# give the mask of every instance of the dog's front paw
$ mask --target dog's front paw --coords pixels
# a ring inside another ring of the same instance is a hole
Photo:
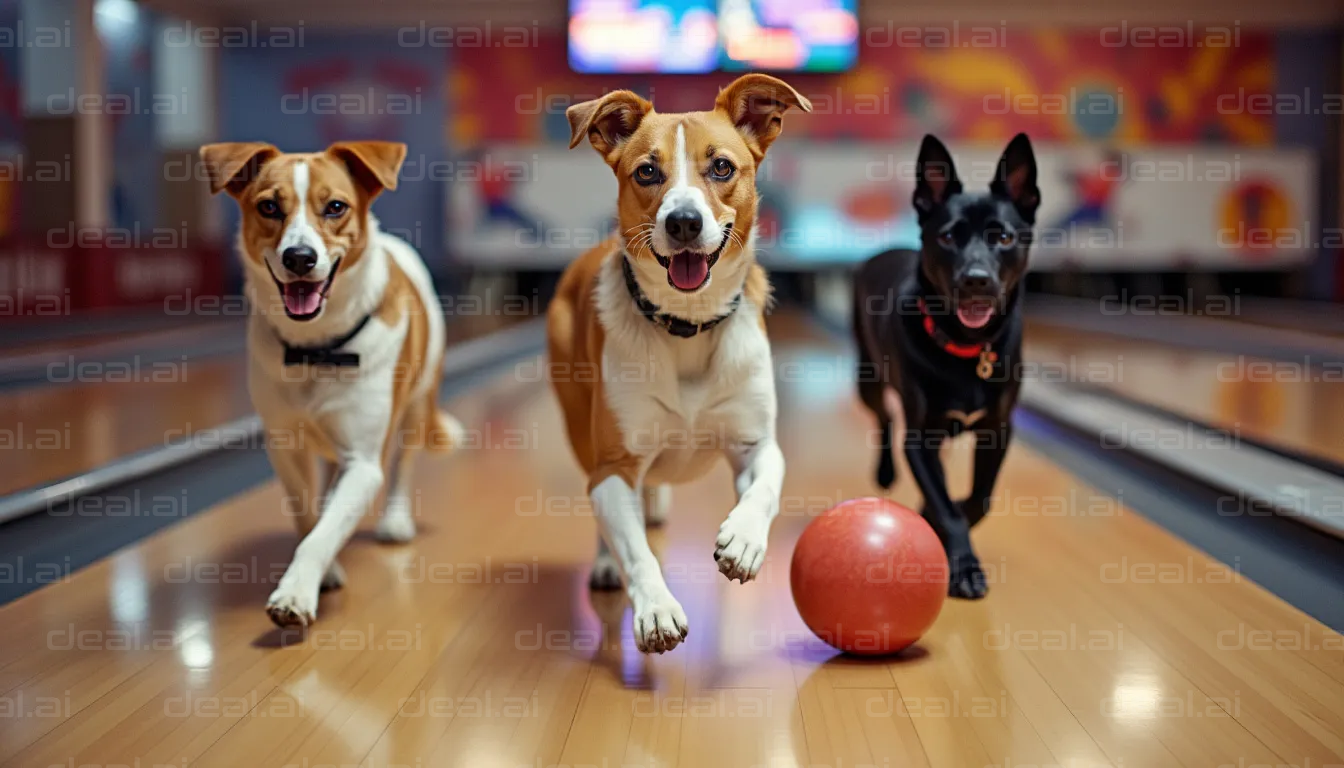
[[[649,600],[633,599],[634,609],[633,626],[636,645],[640,651],[646,653],[661,653],[672,650],[686,638],[688,633],[688,620],[681,606],[670,593],[665,592],[661,597]]]
[[[962,557],[949,559],[951,567],[948,591],[949,597],[964,599],[981,599],[987,594],[988,588],[985,575],[977,558],[973,554]]]
[[[730,580],[739,580],[742,584],[754,579],[764,562],[768,540],[768,520],[759,515],[735,510],[721,525],[717,539],[714,557],[721,572]]]
[[[589,584],[590,589],[604,591],[620,589],[622,585],[621,576],[618,563],[611,554],[604,552],[599,552],[593,563],[592,569],[590,573]]]
[[[306,627],[312,624],[316,618],[318,598],[316,590],[312,590],[312,594],[304,594],[282,586],[272,593],[267,604],[267,612],[273,622],[281,628]]]

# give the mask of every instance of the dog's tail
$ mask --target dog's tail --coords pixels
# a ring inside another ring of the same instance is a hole
[[[449,452],[465,443],[465,429],[460,421],[445,411],[439,410],[436,403],[431,402],[430,406],[428,424],[428,437],[426,444],[429,449],[438,452]]]

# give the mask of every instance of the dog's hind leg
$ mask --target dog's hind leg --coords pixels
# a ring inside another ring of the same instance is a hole
[[[641,497],[644,515],[645,525],[651,527],[661,527],[666,521],[671,502],[671,486],[666,484],[657,484],[655,485],[646,485],[642,490]]]
[[[295,448],[281,447],[282,442],[273,435],[267,440],[267,455],[285,492],[282,502],[283,515],[292,518],[300,538],[306,536],[316,524],[323,492],[326,484],[324,479],[318,477],[317,463],[309,452]]]
[[[897,478],[895,464],[893,458],[893,435],[896,430],[886,400],[893,399],[885,396],[890,389],[879,382],[867,382],[861,381],[859,386],[861,399],[874,415],[879,429],[878,461],[875,473],[875,479],[878,486],[885,490],[891,488]]]
[[[876,484],[884,490],[890,489],[894,484],[897,478],[892,446],[893,426],[890,420],[881,420],[880,425],[880,436],[879,457],[876,472]]]
[[[622,585],[620,566],[603,537],[599,532],[598,541],[598,550],[591,569],[589,583],[590,589],[604,591],[619,589]]]
[[[463,425],[447,413],[439,410],[437,402],[437,389],[433,389],[424,399],[413,402],[401,420],[402,428],[392,433],[387,469],[390,480],[381,516],[375,530],[376,538],[385,543],[407,543],[415,537],[417,530],[415,519],[418,505],[412,491],[415,463],[422,449],[439,452],[450,451],[464,442]]]
[[[416,536],[415,505],[411,489],[418,449],[413,446],[398,446],[393,448],[390,471],[391,482],[387,490],[386,501],[375,530],[376,539],[385,543],[408,543]]]
[[[879,421],[880,435],[879,460],[876,472],[876,482],[883,490],[889,490],[897,481],[897,471],[894,456],[894,449],[899,438],[902,443],[904,439],[904,408],[899,396],[892,387],[883,385],[881,389],[880,400],[880,408],[873,409]]]

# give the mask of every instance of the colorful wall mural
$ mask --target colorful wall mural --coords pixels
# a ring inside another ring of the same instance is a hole
[[[1323,90],[1295,92],[1278,78],[1278,63],[1296,52],[1280,33],[1225,27],[1055,29],[952,24],[926,27],[868,26],[858,67],[846,74],[787,76],[814,104],[813,114],[786,118],[785,140],[776,146],[761,173],[763,258],[777,268],[858,261],[885,247],[914,245],[918,234],[910,208],[915,148],[923,133],[937,133],[965,160],[989,169],[1008,137],[1025,130],[1037,146],[1044,197],[1036,268],[1151,269],[1257,269],[1300,265],[1316,252],[1319,227],[1316,147],[1278,142],[1278,131],[1297,96],[1303,120],[1321,120],[1311,110],[1331,110]],[[610,215],[611,173],[590,152],[567,153],[566,107],[619,88],[632,88],[651,98],[662,112],[706,109],[733,75],[591,76],[569,71],[561,36],[541,34],[529,48],[471,47],[456,50],[448,84],[452,107],[447,134],[456,157],[473,175],[459,174],[450,188],[449,245],[458,258],[486,264],[508,261],[557,267],[607,232]],[[593,196],[568,195],[582,178]]]
[[[1150,47],[1127,26],[1086,30],[956,25],[939,27],[868,27],[857,68],[839,75],[793,75],[788,79],[813,100],[816,113],[789,126],[790,135],[825,140],[900,140],[934,132],[951,139],[996,141],[1019,130],[1048,141],[1100,141],[1130,144],[1212,142],[1264,147],[1275,141],[1273,111],[1262,107],[1275,88],[1275,34],[1239,28],[1174,28],[1182,47]],[[448,87],[454,108],[448,139],[456,146],[471,146],[486,137],[503,142],[561,141],[569,138],[564,107],[618,88],[631,88],[652,97],[664,112],[706,108],[731,74],[696,76],[599,76],[574,74],[567,68],[563,37],[542,33],[530,48],[478,47],[457,49]]]

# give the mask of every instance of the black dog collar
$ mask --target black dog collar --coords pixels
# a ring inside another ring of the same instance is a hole
[[[649,300],[637,283],[633,270],[628,258],[621,254],[621,258],[625,284],[640,313],[652,322],[674,336],[681,338],[690,338],[701,332],[709,331],[732,315],[741,303],[742,296],[740,292],[734,297],[726,313],[698,325],[676,316],[660,311],[660,307]]]
[[[324,345],[303,347],[290,345],[281,340],[284,350],[284,365],[289,366],[306,364],[317,365],[328,365],[340,367],[358,367],[361,359],[357,353],[339,352],[339,348],[350,342],[364,328],[371,318],[371,314],[365,316],[346,334]]]

